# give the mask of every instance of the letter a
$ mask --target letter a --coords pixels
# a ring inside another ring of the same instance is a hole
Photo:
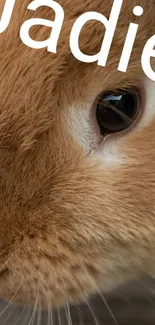
[[[38,8],[42,6],[47,6],[51,8],[55,11],[55,21],[51,21],[44,19],[38,18],[30,19],[24,22],[22,26],[21,27],[20,33],[20,37],[24,44],[34,49],[39,49],[48,47],[47,48],[49,52],[51,52],[56,53],[57,45],[62,26],[64,18],[64,11],[62,7],[59,4],[52,0],[35,0],[29,4],[28,9],[36,11],[35,10]],[[47,40],[41,41],[36,41],[31,39],[29,33],[30,28],[35,25],[39,25],[48,27],[52,28],[52,31],[50,36]]]

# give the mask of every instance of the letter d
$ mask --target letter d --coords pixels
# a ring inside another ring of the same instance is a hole
[[[118,20],[122,5],[123,1],[124,0],[114,0],[112,8],[110,15],[109,20],[103,15],[94,11],[85,13],[78,18],[75,22],[72,29],[70,37],[70,47],[73,54],[77,59],[83,62],[89,63],[93,62],[98,61],[98,65],[103,66],[107,65],[106,64],[107,60],[111,46],[115,31]],[[79,38],[81,30],[85,24],[87,22],[91,20],[96,20],[100,22],[105,26],[106,30],[101,48],[100,52],[95,55],[86,55],[80,51],[79,44]]]

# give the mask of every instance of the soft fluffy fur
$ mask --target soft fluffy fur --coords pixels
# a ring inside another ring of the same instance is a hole
[[[16,0],[14,12],[9,28],[0,37],[1,50],[0,55],[0,219],[0,260],[1,270],[8,268],[0,280],[0,297],[8,299],[15,295],[15,301],[40,304],[44,306],[58,306],[67,302],[74,302],[80,299],[86,299],[88,295],[99,290],[108,291],[114,286],[143,272],[154,275],[155,271],[155,143],[155,134],[154,93],[154,83],[146,80],[141,68],[140,59],[144,43],[155,33],[155,0],[125,0],[123,6],[109,59],[105,69],[94,64],[83,64],[74,58],[69,49],[69,35],[74,21],[83,12],[92,10],[105,14],[108,18],[113,0],[82,1],[60,0],[65,12],[65,20],[59,42],[57,54],[51,54],[45,50],[34,50],[23,45],[19,37],[19,30],[22,22],[36,14],[26,9],[30,0]],[[143,113],[137,125],[123,136],[113,136],[106,141],[99,144],[97,140],[96,125],[93,118],[94,100],[103,91],[132,86],[137,86],[141,89]],[[131,21],[139,23],[139,30],[127,74],[116,72],[128,26]],[[100,47],[104,32],[101,24],[93,21],[85,26],[80,39],[81,49],[87,53],[96,53]],[[32,30],[32,37],[39,39],[48,38],[49,30],[39,27]],[[54,19],[52,10],[42,7],[37,11],[38,17]],[[143,17],[135,17],[132,12],[134,5],[142,5],[144,12]],[[0,8],[5,2],[1,1]]]

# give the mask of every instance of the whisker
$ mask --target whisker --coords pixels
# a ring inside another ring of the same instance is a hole
[[[7,250],[13,246],[13,244],[10,244],[10,245],[5,248],[5,249],[0,252],[0,256],[2,256]]]
[[[13,258],[16,253],[16,251],[14,252],[13,253],[7,260],[0,269],[0,273],[1,272],[5,269],[6,265],[8,265],[9,261]]]
[[[66,308],[66,314],[68,321],[68,325],[72,325],[72,321],[70,309],[69,304],[67,299]]]
[[[13,324],[16,325],[17,325],[25,312],[25,311],[27,307],[27,299],[24,305],[23,309],[16,322],[16,323]]]
[[[38,307],[39,305],[38,312],[37,321],[37,325],[40,325],[41,323],[41,304],[39,299]]]
[[[10,310],[8,310],[7,316],[5,319],[3,316],[2,320],[2,324],[5,325],[7,323],[8,325],[8,321],[10,320],[10,317],[12,321],[14,315],[16,315],[15,310],[12,310],[10,314]],[[11,307],[10,309],[12,309]]]
[[[54,321],[53,323],[53,316],[52,305],[50,295],[49,289],[47,286],[48,294],[48,323],[49,325],[53,325]]]
[[[47,293],[47,299],[48,313],[47,325],[51,325],[51,302],[50,295],[48,287],[47,286],[47,291],[48,295]]]
[[[91,306],[87,298],[87,296],[79,283],[79,282],[76,277],[72,274],[72,275],[74,278],[74,279],[76,282],[82,293],[85,297],[86,301],[86,303],[91,314],[93,318],[96,325],[99,325],[99,322],[92,307]]]
[[[99,294],[103,302],[112,318],[115,324],[115,325],[119,325],[111,309],[104,296],[100,290],[98,285],[94,278],[93,279],[93,280],[95,287],[97,290],[97,291]]]
[[[15,299],[21,287],[22,283],[22,282],[21,280],[20,284],[17,289],[15,293],[12,297],[8,304],[7,305],[0,314],[0,317],[3,317],[1,316],[5,313],[6,309],[7,311],[8,309]]]
[[[55,324],[54,323],[53,320],[53,316],[52,305],[51,307],[51,314],[50,312],[51,316],[51,325]]]
[[[86,303],[88,307],[93,318],[96,325],[99,325],[99,322],[92,307],[91,306],[88,300],[86,300]]]
[[[38,303],[39,295],[39,278],[38,280],[36,294],[36,298],[33,311],[30,319],[28,324],[26,325],[31,325],[34,320],[34,319],[36,312]]]
[[[78,313],[77,312],[79,323],[80,325],[84,325],[82,317],[83,314],[80,308],[78,308],[80,307],[76,305],[76,306]]]
[[[60,312],[59,308],[57,308],[58,322],[59,325],[62,325]]]
[[[66,288],[64,279],[63,275],[61,271],[61,267],[59,267],[62,280],[63,284],[65,297],[66,303],[65,307],[67,320],[68,321],[68,325],[72,325],[72,320],[70,310],[68,299]]]
[[[108,303],[107,302],[107,301],[101,292],[99,292],[100,296],[101,296],[102,300],[104,303],[111,316],[113,320],[116,325],[119,325],[110,307]]]
[[[27,314],[25,318],[24,323],[21,325],[25,325],[27,322],[29,318],[30,316],[31,318],[31,313],[30,308],[28,309],[26,314]]]

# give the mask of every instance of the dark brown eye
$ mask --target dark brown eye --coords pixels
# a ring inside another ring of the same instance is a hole
[[[117,90],[119,91],[105,93],[99,97],[98,102],[96,108],[96,116],[100,130],[103,135],[121,132],[129,128],[134,122],[137,118],[140,112],[140,96],[137,90],[130,91],[124,90]]]

